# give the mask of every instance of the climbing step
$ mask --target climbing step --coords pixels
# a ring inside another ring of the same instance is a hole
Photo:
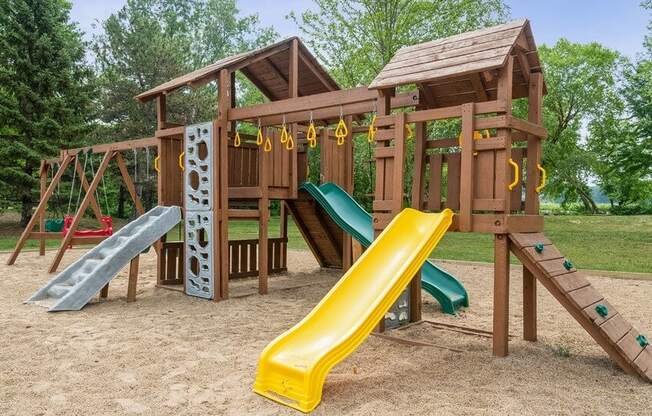
[[[565,258],[546,236],[540,233],[518,233],[510,235],[512,251],[529,271],[534,275],[585,329],[621,368],[629,374],[637,374],[647,381],[652,383],[652,350],[646,337],[638,332],[598,291],[593,288],[588,280],[576,270],[571,261]]]
[[[49,307],[49,311],[79,310],[112,279],[124,267],[135,257],[158,240],[181,221],[181,211],[179,207],[173,206],[168,207],[158,206],[151,210],[125,226],[85,254],[52,279],[25,302],[34,303]]]

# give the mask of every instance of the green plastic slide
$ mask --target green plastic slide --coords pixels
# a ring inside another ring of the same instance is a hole
[[[346,192],[338,186],[332,183],[327,183],[319,186],[306,182],[301,185],[300,189],[311,195],[336,223],[347,233],[357,240],[365,248],[369,246],[374,239],[373,235],[372,216]],[[469,307],[468,295],[463,285],[452,275],[434,265],[431,261],[426,261],[422,267],[421,274],[422,287],[439,302],[444,312],[450,314],[455,314],[457,309],[463,306]]]

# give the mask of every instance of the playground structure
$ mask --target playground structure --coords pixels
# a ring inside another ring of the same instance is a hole
[[[269,292],[268,275],[286,270],[288,214],[292,217],[322,267],[338,267],[349,271],[307,318],[271,344],[262,355],[255,390],[261,394],[307,412],[318,404],[327,370],[351,353],[375,327],[421,321],[422,265],[445,230],[494,234],[493,355],[508,355],[510,251],[523,263],[523,337],[531,342],[537,339],[537,280],[550,292],[624,371],[652,381],[652,350],[645,337],[632,327],[575,269],[544,235],[538,194],[545,185],[545,171],[541,164],[541,142],[547,136],[542,124],[542,99],[546,87],[528,20],[522,20],[401,49],[369,86],[342,90],[296,37],[264,48],[226,58],[138,95],[141,102],[156,100],[157,128],[154,138],[93,147],[105,156],[70,227],[75,231],[86,208],[94,205],[94,193],[110,160],[115,158],[134,202],[138,201],[119,151],[144,145],[158,147],[158,205],[183,207],[185,241],[168,242],[163,232],[157,245],[157,284],[162,287],[182,287],[185,293],[218,301],[229,298],[229,279],[257,275],[260,295]],[[375,184],[371,228],[334,214],[333,202],[303,183],[308,177],[308,153],[319,147],[321,183],[335,183],[345,195],[353,192],[353,140],[360,135],[374,143]],[[216,80],[219,96],[216,120],[187,127],[167,122],[166,96],[181,88],[201,86]],[[49,186],[42,185],[42,200],[9,261],[13,263],[27,238],[49,237],[32,231],[38,220],[42,227],[44,207],[65,167],[77,160],[78,150],[62,152],[61,167]],[[252,82],[271,102],[237,108],[235,75],[238,71]],[[333,325],[319,325],[327,305],[358,301],[359,314]],[[228,238],[228,222],[245,219],[259,221],[259,239],[233,241]],[[441,214],[422,214],[404,209],[406,141],[414,140],[414,174],[408,200],[411,209]],[[457,120],[462,128],[459,137],[429,137],[434,122]],[[278,237],[268,237],[270,200],[281,201],[281,231]],[[512,115],[512,100],[522,98],[528,100],[528,120]],[[80,242],[70,231],[63,239],[51,271],[55,271],[67,246]],[[387,320],[386,313],[392,303],[396,316],[405,315],[404,320]],[[257,128],[255,136],[240,131],[244,123]],[[405,268],[382,267],[384,262],[405,264]],[[296,334],[311,333],[298,344],[292,338]],[[137,254],[129,275],[137,274]],[[375,288],[362,296],[364,283]],[[391,236],[404,245],[388,245]],[[453,309],[468,303],[462,296]],[[299,344],[304,346],[301,354],[293,354]],[[310,349],[326,337],[332,340]],[[434,281],[441,286],[442,274]]]

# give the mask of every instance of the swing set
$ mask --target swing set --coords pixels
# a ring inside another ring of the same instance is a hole
[[[133,203],[137,215],[142,215],[144,210],[136,184],[129,172],[122,152],[133,149],[134,155],[134,177],[137,177],[137,149],[145,149],[149,176],[149,148],[158,146],[158,141],[155,137],[99,145],[83,148],[62,150],[58,158],[41,161],[40,178],[40,201],[35,211],[19,239],[14,250],[7,261],[8,265],[13,265],[28,240],[39,240],[39,255],[45,255],[45,240],[61,240],[60,244],[49,268],[50,274],[56,271],[67,249],[81,245],[95,245],[113,234],[113,220],[109,210],[108,196],[104,176],[112,159],[116,162],[120,175]],[[72,176],[66,212],[63,218],[46,218],[48,204],[54,195],[55,212],[61,208],[60,186],[65,174],[72,167]],[[89,207],[100,227],[94,229],[80,229],[81,220]],[[98,187],[103,195],[104,213],[99,204]],[[96,154],[103,155],[96,169],[94,158]],[[90,184],[87,178],[88,167],[92,178]],[[34,230],[38,223],[38,231]],[[73,197],[75,201],[73,208]]]

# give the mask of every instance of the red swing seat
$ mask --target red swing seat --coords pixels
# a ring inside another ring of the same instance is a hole
[[[103,225],[103,229],[99,229],[91,230],[93,229],[83,230],[76,230],[73,235],[76,237],[106,237],[111,236],[113,232],[112,221],[112,216],[102,216],[101,221]],[[65,237],[68,233],[73,221],[73,217],[67,214],[64,218],[64,225],[62,231],[62,235]]]

